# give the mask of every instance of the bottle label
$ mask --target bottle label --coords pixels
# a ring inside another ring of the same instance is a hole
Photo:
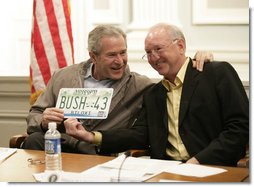
[[[46,154],[57,154],[61,152],[61,148],[60,139],[46,139],[45,142],[45,150]]]

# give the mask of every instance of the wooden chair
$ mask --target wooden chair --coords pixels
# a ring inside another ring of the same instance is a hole
[[[250,156],[249,147],[249,143],[246,147],[246,153],[245,157],[239,160],[237,164],[237,167],[244,167],[249,168],[249,160]]]
[[[28,135],[26,134],[17,134],[19,135],[15,135],[10,138],[9,143],[9,147],[12,148],[21,148],[21,146],[24,141]]]

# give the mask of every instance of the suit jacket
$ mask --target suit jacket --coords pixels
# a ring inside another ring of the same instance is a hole
[[[179,123],[179,133],[184,144],[190,156],[195,158],[202,164],[227,165],[236,165],[238,160],[244,156],[245,152],[245,148],[249,139],[249,103],[248,98],[241,82],[236,72],[230,64],[226,62],[213,62],[205,65],[202,73],[192,68],[192,61],[190,61],[187,68],[184,80],[180,104]],[[165,152],[167,144],[168,131],[167,108],[166,102],[167,96],[167,91],[160,81],[145,93],[144,98],[143,110],[135,124],[131,129],[127,130],[107,132],[103,132],[103,139],[101,147],[101,151],[121,151],[129,149],[133,149],[150,148],[151,158],[162,159],[166,159],[167,157]]]

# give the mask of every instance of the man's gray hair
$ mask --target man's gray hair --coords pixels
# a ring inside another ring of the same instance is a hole
[[[90,52],[94,52],[95,54],[99,54],[101,51],[101,39],[104,37],[118,37],[122,36],[124,38],[127,48],[127,43],[126,34],[119,28],[115,26],[109,25],[98,25],[89,33],[88,38],[88,51]]]
[[[184,41],[185,42],[186,42],[185,37],[183,33],[180,28],[177,27],[177,26],[165,23],[159,23],[155,25],[150,28],[149,31],[151,31],[155,29],[159,29],[158,28],[165,30],[168,33],[169,39],[183,39]]]

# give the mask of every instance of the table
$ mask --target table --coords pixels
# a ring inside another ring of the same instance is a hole
[[[198,177],[194,177],[184,176],[168,173],[164,172],[146,181],[147,182],[157,182],[161,180],[162,179],[168,180],[183,181],[202,182],[249,182],[249,178],[248,169],[244,168],[224,167],[220,167],[228,170],[227,172],[219,174],[206,177],[201,177],[203,178]]]
[[[9,157],[4,161],[0,165],[0,182],[36,182],[32,174],[39,173],[44,171],[45,164],[31,164],[26,160],[31,157],[33,160],[37,160],[44,161],[44,151],[18,149],[16,153]],[[249,168],[225,167],[220,167],[228,170],[229,171],[220,174],[202,178],[194,177],[183,176],[164,172],[146,181],[147,182],[157,182],[161,179],[167,179],[181,181],[211,182],[240,182],[248,180],[249,174]],[[116,157],[93,155],[78,154],[68,153],[62,153],[62,167],[64,171],[69,172],[81,172],[92,167],[96,166],[97,164],[101,164],[111,160]]]
[[[5,160],[4,162],[0,163],[0,182],[36,182],[32,174],[39,173],[43,172],[45,168],[45,164],[30,164],[26,159],[31,158],[34,160],[39,160],[44,161],[44,151],[18,149],[17,152]],[[92,155],[77,154],[69,153],[62,153],[62,168],[64,171],[75,172],[81,172],[97,165],[108,161],[113,159],[116,157],[111,157]]]

